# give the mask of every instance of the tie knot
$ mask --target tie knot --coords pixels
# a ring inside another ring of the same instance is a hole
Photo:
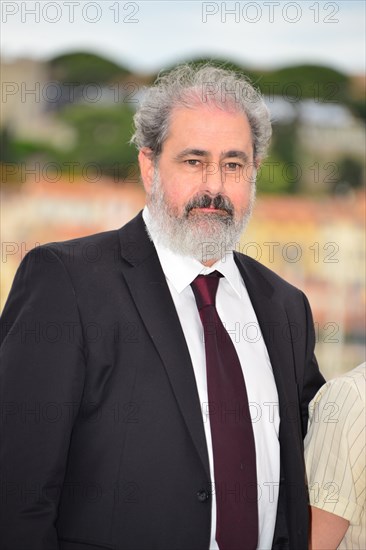
[[[192,289],[195,296],[196,302],[199,311],[206,306],[210,305],[215,306],[215,300],[220,277],[223,277],[219,272],[215,271],[208,275],[198,275],[191,284]]]

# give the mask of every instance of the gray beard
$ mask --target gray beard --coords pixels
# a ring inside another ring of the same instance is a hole
[[[231,253],[240,242],[240,238],[246,227],[251,216],[255,200],[256,188],[254,175],[251,184],[251,194],[247,209],[240,214],[236,213],[230,200],[224,196],[210,197],[206,194],[196,196],[187,204],[183,215],[179,216],[175,209],[167,203],[161,184],[158,169],[155,168],[154,177],[151,192],[148,197],[147,203],[150,215],[148,233],[152,241],[166,247],[177,254],[192,257],[203,263],[214,261],[224,258],[226,254]],[[226,215],[217,213],[207,214],[203,212],[193,214],[189,213],[193,206],[206,206],[209,198],[215,202],[217,207],[227,210]]]

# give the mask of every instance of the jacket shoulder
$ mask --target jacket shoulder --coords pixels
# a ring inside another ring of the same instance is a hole
[[[137,216],[120,228],[107,231],[100,232],[86,236],[63,241],[51,242],[37,247],[36,255],[42,256],[55,255],[63,262],[68,263],[76,264],[95,263],[100,264],[107,263],[111,261],[115,263],[121,260],[121,251],[126,256],[124,248],[136,247],[141,233],[136,232],[136,228],[143,227],[141,211]],[[130,236],[137,234],[136,240]]]
[[[304,295],[301,290],[287,281],[275,272],[258,261],[242,253],[235,252],[235,256],[237,263],[243,267],[247,275],[251,279],[258,279],[269,288],[271,288],[274,292],[287,295],[294,295],[299,294]]]
[[[50,250],[61,257],[69,255],[71,250],[76,255],[83,255],[87,254],[92,255],[92,249],[94,248],[96,253],[98,248],[107,248],[115,246],[118,241],[118,230],[111,230],[88,235],[83,237],[75,238],[63,241],[56,241],[47,243],[39,247],[40,250]]]

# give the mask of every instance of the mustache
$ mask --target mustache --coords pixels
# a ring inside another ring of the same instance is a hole
[[[185,207],[185,212],[187,216],[191,210],[195,208],[207,208],[212,207],[216,209],[220,209],[227,212],[229,216],[233,217],[234,213],[234,208],[233,204],[230,199],[220,194],[213,196],[207,194],[202,195],[197,195],[188,202]]]

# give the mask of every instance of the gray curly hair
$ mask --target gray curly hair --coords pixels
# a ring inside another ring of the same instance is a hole
[[[252,133],[254,156],[254,161],[265,158],[272,132],[269,112],[260,93],[254,88],[247,77],[243,74],[208,63],[197,67],[191,64],[180,65],[169,72],[158,76],[153,86],[146,88],[144,97],[134,117],[135,131],[130,142],[135,144],[139,150],[144,147],[151,148],[154,159],[159,157],[164,142],[168,136],[170,117],[173,109],[179,107],[194,108],[201,104],[214,105],[222,110],[246,113]]]

